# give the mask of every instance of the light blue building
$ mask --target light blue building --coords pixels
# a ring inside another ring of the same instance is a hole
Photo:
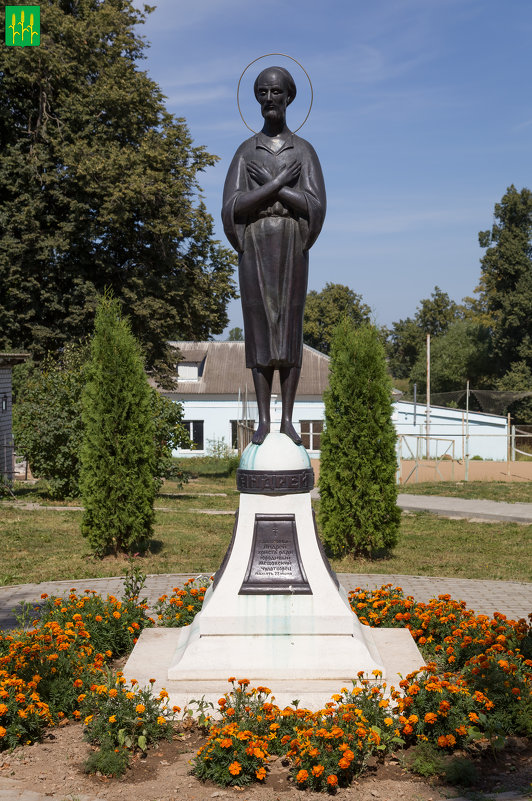
[[[183,404],[185,424],[196,449],[175,451],[176,456],[204,455],[222,440],[230,447],[236,448],[238,424],[246,423],[253,428],[258,418],[251,373],[245,366],[244,342],[175,342],[183,357],[176,370],[175,390],[161,392],[166,396]],[[400,400],[400,392],[395,392],[393,419],[398,435],[398,447],[402,459],[426,457],[428,440],[430,457],[461,458],[478,456],[483,459],[506,460],[508,431],[507,419],[501,416],[441,407],[430,407],[428,431],[426,407]],[[293,416],[294,424],[312,458],[319,458],[321,433],[324,421],[323,393],[328,383],[329,357],[305,345],[301,375]],[[280,388],[276,372],[272,397],[272,430],[278,430],[281,416]]]

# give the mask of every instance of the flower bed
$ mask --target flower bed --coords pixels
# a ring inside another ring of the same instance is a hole
[[[404,596],[400,589],[388,585],[372,592],[358,589],[349,596],[352,608],[363,622],[373,626],[408,626],[427,661],[427,666],[401,680],[397,688],[387,687],[378,674],[370,679],[358,674],[350,688],[340,688],[323,710],[312,712],[294,705],[280,710],[268,687],[251,688],[247,679],[230,678],[231,688],[219,701],[216,720],[201,714],[208,735],[195,760],[193,771],[198,778],[236,786],[267,779],[269,759],[273,754],[285,760],[297,787],[331,791],[348,783],[363,770],[369,759],[418,742],[430,742],[443,752],[466,748],[481,736],[494,741],[511,734],[532,737],[532,635],[529,623],[475,614],[446,595],[425,604]],[[146,601],[138,601],[142,583],[138,574],[127,579],[125,600],[72,591],[67,598],[43,598],[42,614],[30,630],[0,634],[0,750],[39,740],[44,729],[67,719],[83,719],[87,739],[101,747],[89,768],[115,776],[124,771],[131,753],[172,734],[177,707],[170,709],[165,691],[158,696],[110,671],[108,661],[130,651],[143,627],[155,624],[146,614]],[[162,596],[155,611],[159,625],[188,625],[202,605],[206,587],[188,583],[184,589],[176,588],[171,596]]]

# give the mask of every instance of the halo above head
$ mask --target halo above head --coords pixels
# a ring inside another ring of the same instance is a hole
[[[250,62],[243,71],[239,79],[237,89],[237,103],[240,116],[246,127],[254,133],[259,133],[248,125],[242,113],[239,100],[239,92],[242,79],[247,70],[255,63],[261,59],[276,56],[280,56],[291,59],[293,61],[298,65],[305,74],[309,82],[311,97],[308,111],[302,123],[292,132],[295,133],[301,129],[306,122],[310,114],[313,103],[313,86],[309,75],[301,63],[294,58],[284,53],[269,53],[256,58]]]

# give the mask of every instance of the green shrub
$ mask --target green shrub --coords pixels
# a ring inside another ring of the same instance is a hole
[[[444,764],[441,754],[436,749],[432,743],[427,741],[422,741],[417,745],[413,751],[405,761],[407,768],[418,775],[426,778],[438,775],[444,768]]]
[[[319,485],[321,500],[319,516],[323,541],[329,554],[339,558],[347,553],[373,555],[396,545],[401,512],[397,505],[395,431],[392,421],[391,381],[387,372],[384,349],[376,329],[368,324],[356,329],[350,320],[344,319],[337,328],[332,342],[329,386],[324,394],[326,425],[322,435]]]
[[[14,372],[14,388],[16,392],[16,401],[13,407],[13,428],[17,452],[28,460],[34,477],[46,480],[49,498],[58,499],[77,496],[79,492],[79,452],[82,435],[81,404],[81,394],[86,378],[87,345],[67,345],[59,356],[48,355],[40,365],[31,363],[18,366]]]
[[[467,787],[473,786],[478,782],[479,774],[477,766],[469,759],[462,757],[454,757],[445,767],[445,779],[449,784]]]
[[[84,764],[84,771],[89,774],[100,773],[106,776],[116,778],[122,776],[129,765],[130,757],[129,751],[125,748],[115,748],[107,744],[100,749],[90,754]]]

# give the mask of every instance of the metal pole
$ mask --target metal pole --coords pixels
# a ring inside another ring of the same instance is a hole
[[[507,415],[507,475],[510,475],[511,471],[510,469],[511,453],[511,416],[509,412]]]
[[[516,435],[515,426],[514,424],[511,428],[511,449],[512,447],[511,457],[512,461],[516,461]]]
[[[414,383],[414,404],[413,423],[414,428],[416,425],[417,402],[417,383]]]
[[[426,409],[426,455],[427,461],[430,457],[430,334],[426,334],[426,339],[427,362],[426,366],[427,380],[426,379],[427,386]]]
[[[465,465],[465,481],[469,481],[469,391],[469,387],[470,383],[468,379],[466,387],[466,442]]]

